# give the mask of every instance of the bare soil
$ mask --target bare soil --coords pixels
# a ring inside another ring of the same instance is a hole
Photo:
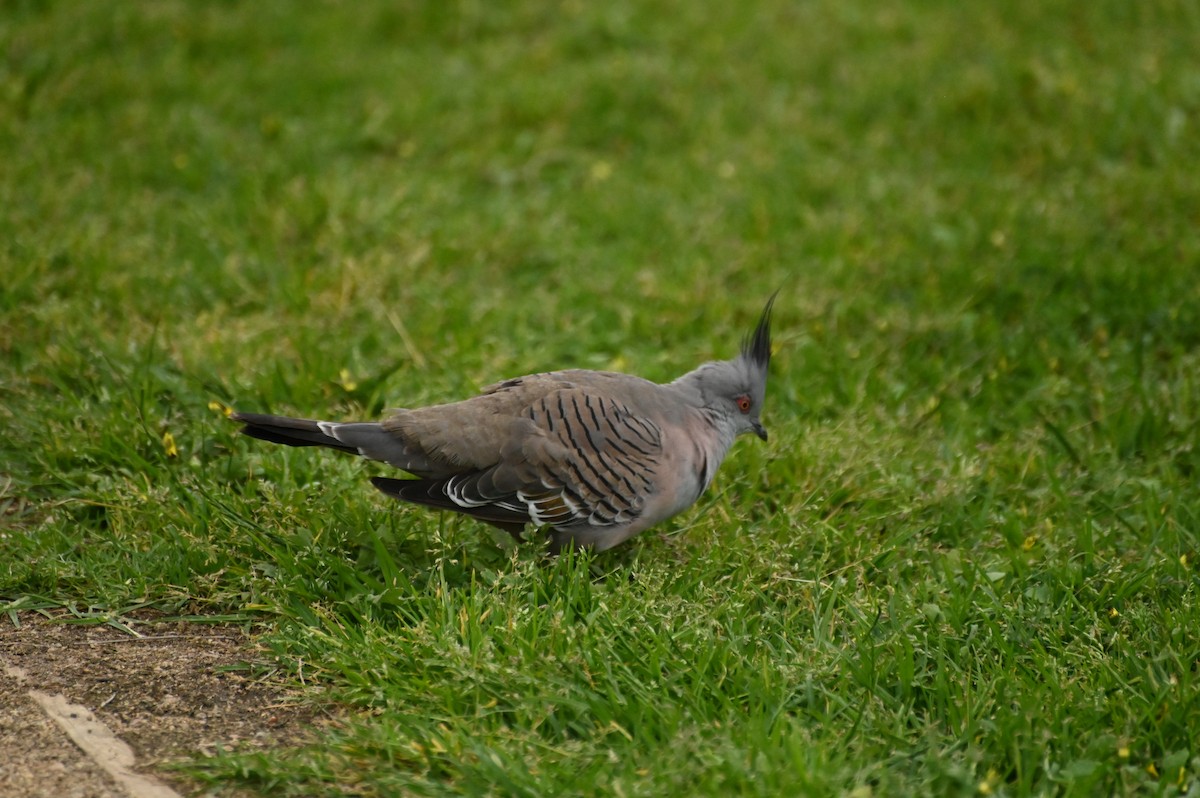
[[[123,798],[128,794],[101,768],[86,756],[29,695],[31,690],[62,695],[70,702],[82,705],[134,750],[137,770],[154,776],[184,795],[239,795],[235,790],[205,790],[160,766],[222,748],[263,748],[300,742],[324,717],[272,678],[257,678],[246,670],[225,670],[265,659],[250,637],[237,626],[177,622],[161,623],[148,616],[131,623],[142,638],[106,625],[83,625],[23,612],[16,627],[6,619],[0,619],[0,794],[9,798]]]

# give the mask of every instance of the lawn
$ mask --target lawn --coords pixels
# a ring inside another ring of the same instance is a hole
[[[998,3],[756,0],[740,4],[650,2],[76,3],[7,3],[0,30],[0,608],[61,608],[111,623],[138,609],[235,619],[258,629],[276,664],[343,718],[308,745],[262,753],[228,750],[185,766],[212,790],[239,788],[273,796],[1200,795],[1200,6],[1189,0]],[[391,503],[366,481],[388,469],[331,453],[274,447],[237,436],[229,408],[343,420],[467,396],[497,379],[560,367],[612,369],[668,381],[707,359],[731,357],[775,290],[775,350],[764,418],[771,440],[741,439],[697,507],[611,552],[553,557],[473,521]]]

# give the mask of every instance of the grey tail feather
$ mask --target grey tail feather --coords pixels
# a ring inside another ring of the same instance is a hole
[[[257,439],[292,446],[321,446],[355,454],[359,453],[357,448],[346,444],[324,433],[320,428],[317,421],[265,414],[247,413],[236,413],[231,416],[233,420],[244,423],[241,433]]]
[[[528,517],[509,509],[493,505],[484,505],[476,507],[463,507],[452,502],[447,496],[444,489],[445,480],[433,479],[399,479],[383,477],[372,477],[371,482],[381,491],[387,495],[400,500],[434,508],[449,510],[465,514],[504,530],[520,541],[521,532],[529,522]]]

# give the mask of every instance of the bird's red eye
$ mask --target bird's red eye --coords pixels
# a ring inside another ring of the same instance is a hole
[[[750,397],[747,395],[743,395],[736,398],[736,403],[739,410],[743,413],[748,413],[751,408],[752,404]]]

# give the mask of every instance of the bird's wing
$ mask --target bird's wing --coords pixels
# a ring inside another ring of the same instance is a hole
[[[518,518],[562,529],[580,525],[617,526],[634,522],[659,487],[664,440],[659,425],[623,402],[590,388],[565,387],[545,393],[526,406],[518,417],[505,420],[503,436],[490,429],[487,443],[493,462],[488,466],[438,479],[408,480],[415,484],[396,489],[395,481],[388,481],[386,492],[417,503],[454,509],[491,522],[515,523]],[[461,439],[472,438],[475,428],[463,424],[454,445],[465,460],[475,456]]]

